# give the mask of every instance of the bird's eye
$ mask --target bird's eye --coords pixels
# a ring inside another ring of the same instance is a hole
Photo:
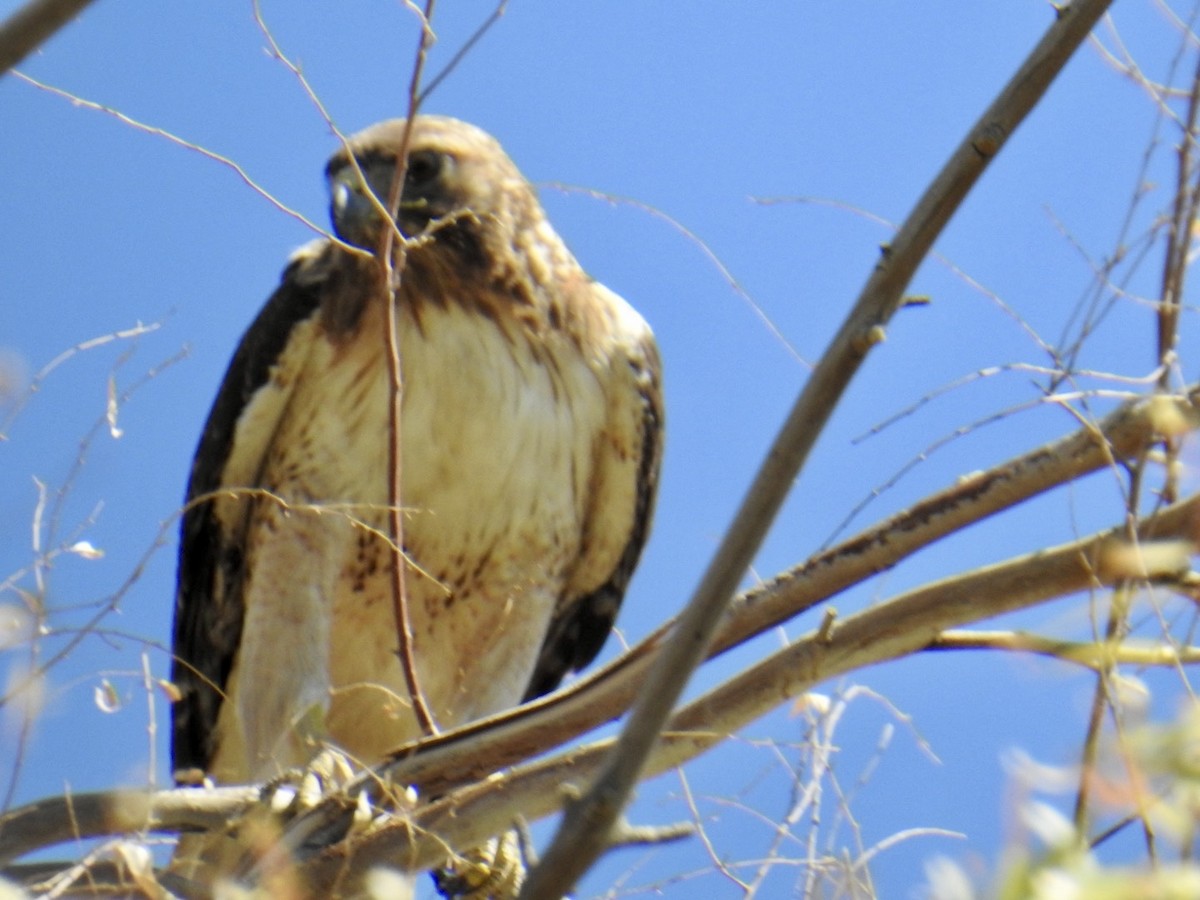
[[[430,185],[436,181],[442,171],[443,159],[440,154],[430,151],[416,151],[409,156],[406,174],[406,180],[407,186],[419,189]]]

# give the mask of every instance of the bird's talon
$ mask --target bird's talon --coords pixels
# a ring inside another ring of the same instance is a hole
[[[276,814],[288,820],[316,807],[329,795],[341,792],[353,781],[355,774],[347,758],[337,751],[325,749],[305,768],[292,769],[268,783],[264,788],[263,796],[269,799],[269,808]],[[360,795],[359,804],[363,802],[364,795]]]
[[[441,869],[432,872],[435,886],[441,896],[455,900],[511,900],[518,896],[525,876],[525,866],[521,855],[516,832],[510,831],[502,835],[463,853]]]

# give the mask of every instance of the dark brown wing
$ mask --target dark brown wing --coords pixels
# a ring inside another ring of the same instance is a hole
[[[654,507],[663,448],[664,414],[661,387],[661,362],[649,327],[619,298],[596,283],[593,287],[602,301],[620,304],[619,323],[630,332],[619,336],[609,391],[609,410],[607,431],[600,439],[597,483],[593,484],[593,507],[584,536],[583,555],[623,538],[606,579],[598,586],[560,603],[552,619],[523,702],[553,691],[568,672],[580,669],[593,660],[608,637],[647,538]]]
[[[317,314],[324,285],[310,271],[328,244],[322,240],[298,251],[282,276],[281,283],[246,332],[233,357],[201,435],[192,468],[181,529],[173,640],[172,680],[182,695],[172,708],[172,771],[206,770],[214,755],[217,718],[241,637],[244,612],[242,600],[244,523],[222,522],[213,499],[201,499],[221,489],[254,485],[228,481],[227,474],[236,465],[237,473],[258,472],[271,446],[271,438],[286,401],[285,391],[272,385],[271,372],[301,323]],[[253,427],[245,427],[248,411],[254,407]]]

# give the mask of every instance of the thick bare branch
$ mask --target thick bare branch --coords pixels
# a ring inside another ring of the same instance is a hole
[[[39,47],[85,8],[92,0],[31,0],[0,24],[0,74],[6,73]]]
[[[850,313],[795,404],[667,646],[656,661],[650,679],[657,689],[642,693],[603,772],[580,802],[569,808],[560,829],[540,865],[532,871],[521,895],[525,899],[563,897],[606,847],[609,831],[625,804],[646,757],[688,678],[705,654],[718,622],[816,439],[871,347],[883,338],[883,330],[901,304],[904,290],[935,240],[984,169],[1038,101],[1112,0],[1078,0],[1057,12],[1057,20],[948,161],[897,234],[895,242],[876,267]]]
[[[740,598],[714,641],[713,652],[720,652],[766,630],[886,569],[939,539],[1075,479],[1132,458],[1164,435],[1179,435],[1200,426],[1199,385],[1191,387],[1186,396],[1156,396],[1129,401],[1101,420],[991,469],[964,476],[949,487],[769,581]]]
[[[49,798],[13,810],[0,817],[0,864],[6,864],[36,850],[77,839],[154,831],[207,830],[221,827],[259,801],[262,792],[257,786],[237,786],[206,790],[183,788],[153,792],[135,791],[117,791],[75,794]]]

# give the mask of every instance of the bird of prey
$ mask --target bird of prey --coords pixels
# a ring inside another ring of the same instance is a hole
[[[321,740],[367,765],[421,732],[401,667],[389,528],[389,441],[398,438],[405,582],[417,683],[438,727],[450,727],[542,695],[595,656],[609,632],[647,535],[660,467],[663,427],[659,356],[649,326],[629,304],[586,274],[548,222],[533,190],[494,138],[472,125],[446,117],[422,116],[380,123],[351,138],[327,164],[334,234],[299,249],[236,350],[199,441],[183,514],[174,629],[173,763],[177,773],[200,771],[224,784],[260,780],[309,761]],[[390,434],[388,303],[392,303],[402,379],[399,435]],[[376,254],[393,226],[396,283],[389,290]],[[384,215],[402,151],[408,162],[393,222]]]

